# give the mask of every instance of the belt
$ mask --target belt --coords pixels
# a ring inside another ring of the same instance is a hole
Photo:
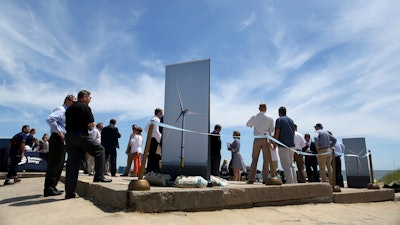
[[[79,135],[83,134],[88,135],[88,132],[86,131],[70,131],[68,132],[67,133],[67,134],[72,135]]]

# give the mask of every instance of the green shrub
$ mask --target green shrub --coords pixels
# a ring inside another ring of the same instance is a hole
[[[381,182],[385,184],[389,184],[396,183],[400,184],[400,169],[398,170],[397,170],[387,174],[381,178],[378,182]]]

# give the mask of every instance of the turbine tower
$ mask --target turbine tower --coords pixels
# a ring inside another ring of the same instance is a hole
[[[186,109],[184,108],[177,81],[176,82],[177,92],[179,100],[180,106],[181,111],[178,117],[175,122],[175,125],[181,117],[182,121],[181,129],[182,127],[181,136],[181,149],[180,164],[183,169],[184,166],[184,133],[183,129],[185,129],[185,116],[186,114],[191,115],[201,115],[206,116],[203,114],[189,111],[189,109]]]

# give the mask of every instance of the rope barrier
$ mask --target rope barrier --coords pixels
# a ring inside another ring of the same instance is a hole
[[[260,138],[269,139],[269,140],[274,142],[281,146],[290,150],[298,154],[306,156],[310,156],[327,155],[332,153],[332,151],[324,152],[326,153],[317,154],[309,153],[300,151],[291,147],[289,147],[284,144],[278,140],[271,136],[266,134],[267,135],[259,135],[251,137],[253,138]],[[197,134],[211,136],[224,136],[229,137],[225,135],[214,134],[201,132],[191,131],[193,130],[184,129],[170,125],[164,123],[153,121],[150,122],[156,126],[160,126],[168,129]],[[368,157],[369,153],[364,154],[366,155],[359,156],[361,155],[349,154],[340,154],[338,155],[343,155],[347,157],[354,157],[359,158]],[[243,139],[243,136],[239,137]],[[232,137],[235,138],[235,136]]]

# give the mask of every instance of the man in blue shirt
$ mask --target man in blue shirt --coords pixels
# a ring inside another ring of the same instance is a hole
[[[329,181],[332,181],[332,177],[331,154],[327,154],[327,152],[330,152],[330,148],[331,148],[336,144],[337,140],[331,135],[327,132],[323,130],[323,127],[321,123],[317,123],[314,127],[316,131],[314,139],[318,154],[317,158],[320,171],[320,175],[322,183],[323,182],[328,182],[326,178],[326,170],[325,170],[327,167],[328,173]]]
[[[47,161],[47,168],[44,186],[44,197],[58,195],[62,194],[56,187],[62,172],[65,160],[65,155],[66,153],[64,141],[66,131],[65,126],[65,113],[68,107],[72,105],[76,101],[76,97],[73,95],[67,95],[65,99],[63,104],[54,109],[52,113],[48,117],[46,121],[50,128],[51,135],[49,141],[49,149]]]
[[[8,185],[12,183],[10,183],[10,179],[12,178],[14,179],[14,183],[20,182],[20,180],[17,176],[16,168],[17,166],[24,154],[25,144],[25,142],[27,138],[27,134],[29,133],[30,129],[29,125],[24,125],[21,130],[21,132],[13,136],[14,137],[10,140],[9,147],[9,158],[10,160],[8,166],[8,172],[5,180],[4,185]]]
[[[294,139],[295,133],[295,125],[292,119],[286,116],[286,108],[282,106],[278,109],[279,118],[276,119],[274,138],[281,142],[288,147],[279,146],[279,155],[282,167],[284,171],[286,179],[286,184],[291,184],[295,183],[297,179],[296,177],[295,168],[293,162],[294,152],[289,149],[295,147]]]

